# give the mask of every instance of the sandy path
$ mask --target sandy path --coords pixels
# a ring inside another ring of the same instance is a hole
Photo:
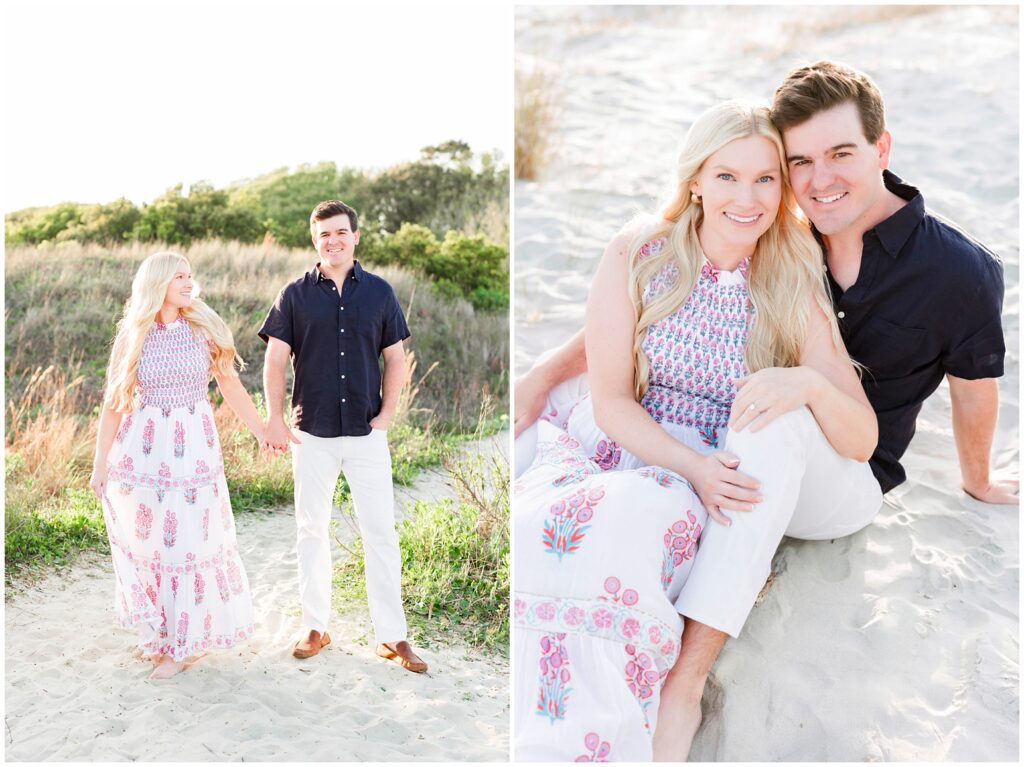
[[[421,650],[431,668],[427,675],[413,675],[374,656],[367,613],[343,615],[331,626],[332,644],[316,658],[301,663],[290,657],[290,646],[300,631],[293,515],[287,510],[237,516],[238,533],[260,621],[254,641],[232,652],[207,654],[186,672],[165,683],[148,683],[149,663],[133,658],[133,635],[114,626],[109,558],[94,554],[84,555],[74,566],[16,594],[6,604],[5,750],[7,760],[149,760],[170,761],[253,760],[506,761],[508,752],[508,661],[457,646]],[[411,490],[398,489],[399,506],[425,494],[435,497],[445,489],[436,471]]]

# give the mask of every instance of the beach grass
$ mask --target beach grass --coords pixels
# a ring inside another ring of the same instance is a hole
[[[456,496],[434,501],[416,501],[398,527],[402,558],[402,593],[411,639],[427,646],[452,643],[453,637],[469,645],[505,653],[509,640],[509,462],[500,451],[486,452],[453,450],[442,461]],[[344,545],[349,555],[334,568],[334,608],[342,613],[366,609],[365,556],[358,534],[351,545]],[[358,529],[351,506],[345,506],[351,528]],[[482,426],[478,434],[486,433],[490,428]]]
[[[76,365],[84,403],[99,404],[115,323],[128,296],[134,271],[146,256],[166,246],[131,243],[112,248],[70,242],[51,246],[13,246],[6,251],[6,401],[19,401],[34,370],[52,365],[65,372]],[[415,352],[423,372],[438,364],[422,383],[421,407],[431,412],[444,427],[459,431],[474,429],[481,400],[487,397],[508,402],[508,311],[477,311],[467,299],[444,296],[431,281],[398,266],[375,267],[371,261],[365,266],[390,282],[405,313],[412,336],[407,347]],[[265,345],[256,333],[281,287],[308,271],[316,261],[313,249],[288,249],[268,241],[260,246],[208,240],[175,250],[189,259],[203,298],[223,317],[233,332],[238,352],[247,364],[241,379],[251,393],[261,390]]]
[[[549,161],[552,150],[552,138],[555,115],[554,76],[542,70],[527,72],[517,68],[516,73],[515,104],[515,149],[514,170],[516,179],[537,180]]]
[[[82,549],[106,551],[107,543],[99,501],[88,487],[106,364],[114,327],[139,262],[156,248],[135,243],[113,248],[67,243],[53,247],[13,247],[7,251],[6,280],[5,585],[55,564],[66,564]],[[421,279],[395,266],[377,270],[393,285],[413,330],[403,402],[389,431],[395,482],[408,485],[425,466],[438,465],[456,444],[476,434],[481,402],[495,401],[500,412],[507,412],[508,313],[477,312],[465,299],[446,299]],[[310,267],[310,253],[267,244],[260,246],[208,241],[184,249],[209,303],[225,318],[248,365],[241,378],[261,409],[262,346],[255,333],[279,287]],[[264,460],[256,442],[214,389],[211,398],[224,455],[228,485],[236,513],[292,504],[291,461],[285,456]],[[342,480],[339,484],[339,501],[348,497]],[[492,419],[491,430],[502,428],[500,419]]]

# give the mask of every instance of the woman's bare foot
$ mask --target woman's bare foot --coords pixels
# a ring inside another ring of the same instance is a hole
[[[151,680],[165,680],[177,674],[185,669],[185,662],[175,662],[170,656],[165,656],[155,670],[147,677]]]
[[[163,661],[166,656],[158,653],[158,654],[147,655],[143,655],[142,659],[152,663],[158,665]]]

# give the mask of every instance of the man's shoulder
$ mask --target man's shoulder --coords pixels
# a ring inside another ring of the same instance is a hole
[[[360,279],[364,280],[367,284],[375,288],[393,292],[393,286],[383,277],[362,267],[361,272]]]
[[[309,280],[312,272],[305,272],[286,283],[280,290],[280,294],[292,294],[301,289]]]
[[[954,222],[930,210],[926,210],[922,223],[922,237],[921,244],[938,257],[934,259],[935,265],[951,278],[984,277],[1002,272],[1002,259],[983,243]]]

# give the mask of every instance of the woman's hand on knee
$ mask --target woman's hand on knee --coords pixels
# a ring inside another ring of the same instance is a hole
[[[700,459],[693,474],[689,479],[712,519],[725,526],[729,526],[732,521],[721,512],[726,511],[735,511],[746,512],[753,511],[753,505],[762,501],[759,481],[738,471],[739,459],[733,454],[723,451],[717,451]]]

